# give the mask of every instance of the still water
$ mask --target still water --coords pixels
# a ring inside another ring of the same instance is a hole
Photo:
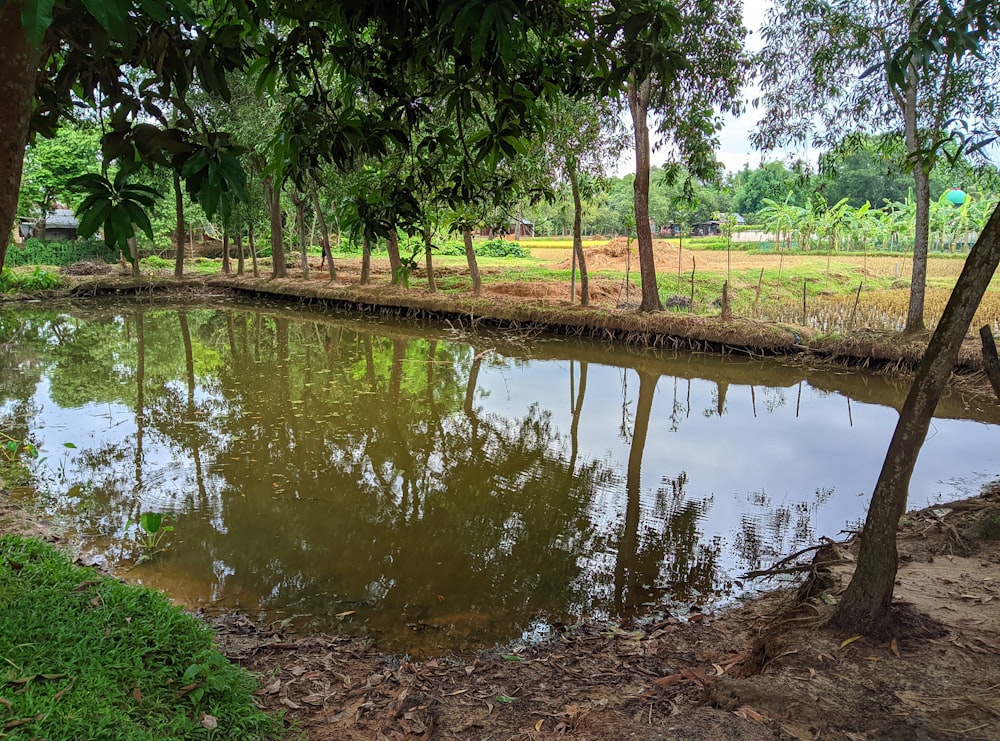
[[[290,620],[300,628],[366,634],[381,648],[417,657],[527,638],[583,616],[620,617],[664,601],[678,609],[732,593],[742,574],[861,521],[906,389],[884,377],[812,371],[766,362],[697,355],[629,352],[593,344],[457,332],[287,309],[221,304],[180,306],[119,305],[80,309],[0,310],[0,430],[39,444],[53,509],[74,524],[89,554],[190,606],[236,606],[267,621]],[[911,507],[973,494],[1000,469],[1000,415],[995,404],[951,397],[938,410],[911,485]],[[171,526],[159,551],[143,562],[138,516],[166,512]]]

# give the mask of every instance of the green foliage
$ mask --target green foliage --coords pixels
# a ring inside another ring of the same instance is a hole
[[[0,671],[0,696],[7,698],[6,717],[32,719],[15,731],[16,737],[63,739],[101,738],[137,741],[204,739],[262,739],[278,733],[278,723],[254,707],[252,694],[257,684],[247,673],[226,661],[213,646],[209,628],[171,604],[162,593],[96,575],[93,570],[74,567],[67,557],[45,543],[16,536],[0,537],[0,652],[6,667]],[[206,730],[206,714],[218,722],[215,730]]]
[[[522,258],[529,257],[530,253],[517,242],[509,241],[502,239],[493,239],[476,246],[475,252],[478,256],[489,257],[511,257]]]
[[[5,268],[0,273],[0,292],[9,293],[15,293],[54,289],[61,287],[65,284],[62,278],[40,268],[36,266],[32,273],[26,274],[19,274]]]
[[[117,257],[117,253],[111,249],[100,238],[92,237],[71,242],[61,241],[45,241],[35,238],[28,238],[23,246],[13,245],[8,249],[5,264],[10,267],[17,267],[27,265],[44,265],[65,266],[78,262],[97,258],[112,263]]]
[[[151,255],[142,259],[141,263],[147,267],[147,268],[156,270],[159,269],[172,269],[174,265],[173,261],[155,255]]]
[[[80,219],[79,234],[88,238],[103,226],[104,240],[109,246],[119,249],[132,262],[133,257],[127,241],[136,236],[136,225],[142,230],[151,241],[154,237],[147,211],[152,207],[158,196],[157,191],[149,186],[128,182],[128,172],[123,168],[116,175],[113,182],[103,175],[91,174],[75,178],[67,184],[72,191],[87,194],[76,210]]]
[[[141,514],[138,523],[139,528],[135,535],[135,540],[143,552],[138,562],[149,560],[158,552],[162,550],[161,546],[166,535],[174,530],[173,526],[164,524],[165,514],[156,512],[146,512]],[[130,520],[126,525],[126,530],[130,530],[133,524]]]

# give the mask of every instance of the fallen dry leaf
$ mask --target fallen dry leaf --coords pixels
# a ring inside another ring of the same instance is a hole
[[[744,705],[733,712],[739,717],[756,722],[763,722],[766,720],[765,716],[755,710],[748,705]]]
[[[840,644],[840,648],[842,649],[854,642],[860,639],[862,636],[858,635],[849,638],[845,640]]]
[[[892,639],[890,643],[890,649],[894,655],[898,658],[900,658],[900,654],[897,641],[896,639]]]

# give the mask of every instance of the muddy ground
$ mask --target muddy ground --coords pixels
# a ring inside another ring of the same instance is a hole
[[[849,579],[856,543],[824,549],[820,559],[843,558],[822,577],[828,580],[812,599],[799,604],[789,588],[719,613],[698,613],[687,623],[654,608],[642,621],[619,625],[583,624],[563,629],[555,638],[536,645],[507,647],[414,663],[377,653],[358,640],[335,636],[299,637],[261,631],[240,616],[222,617],[220,642],[229,656],[260,676],[259,702],[266,708],[285,713],[290,737],[324,741],[465,739],[487,741],[570,738],[598,740],[735,739],[1000,739],[1000,486],[979,497],[906,515],[899,537],[900,566],[894,603],[901,616],[899,633],[890,642],[876,642],[826,629],[821,623]]]

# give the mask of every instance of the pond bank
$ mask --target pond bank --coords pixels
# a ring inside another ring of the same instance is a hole
[[[558,335],[638,348],[662,348],[757,357],[777,357],[809,365],[829,364],[893,375],[912,375],[925,352],[930,331],[913,335],[860,328],[827,335],[793,324],[769,323],[742,317],[698,316],[670,310],[656,313],[639,313],[635,307],[615,308],[605,304],[587,307],[549,298],[517,298],[505,293],[491,294],[487,284],[482,295],[428,292],[387,285],[380,280],[369,285],[331,283],[325,275],[305,281],[294,275],[287,279],[275,279],[229,276],[171,278],[151,276],[136,284],[129,278],[118,276],[73,278],[71,287],[23,297],[0,297],[8,301],[109,296],[220,295],[231,294],[269,300],[289,300],[306,307],[337,309],[371,316],[394,317],[441,323],[470,330],[481,328]],[[992,393],[983,369],[982,350],[977,336],[967,336],[954,371],[959,388],[976,393]],[[541,291],[540,295],[551,296],[554,292]]]

